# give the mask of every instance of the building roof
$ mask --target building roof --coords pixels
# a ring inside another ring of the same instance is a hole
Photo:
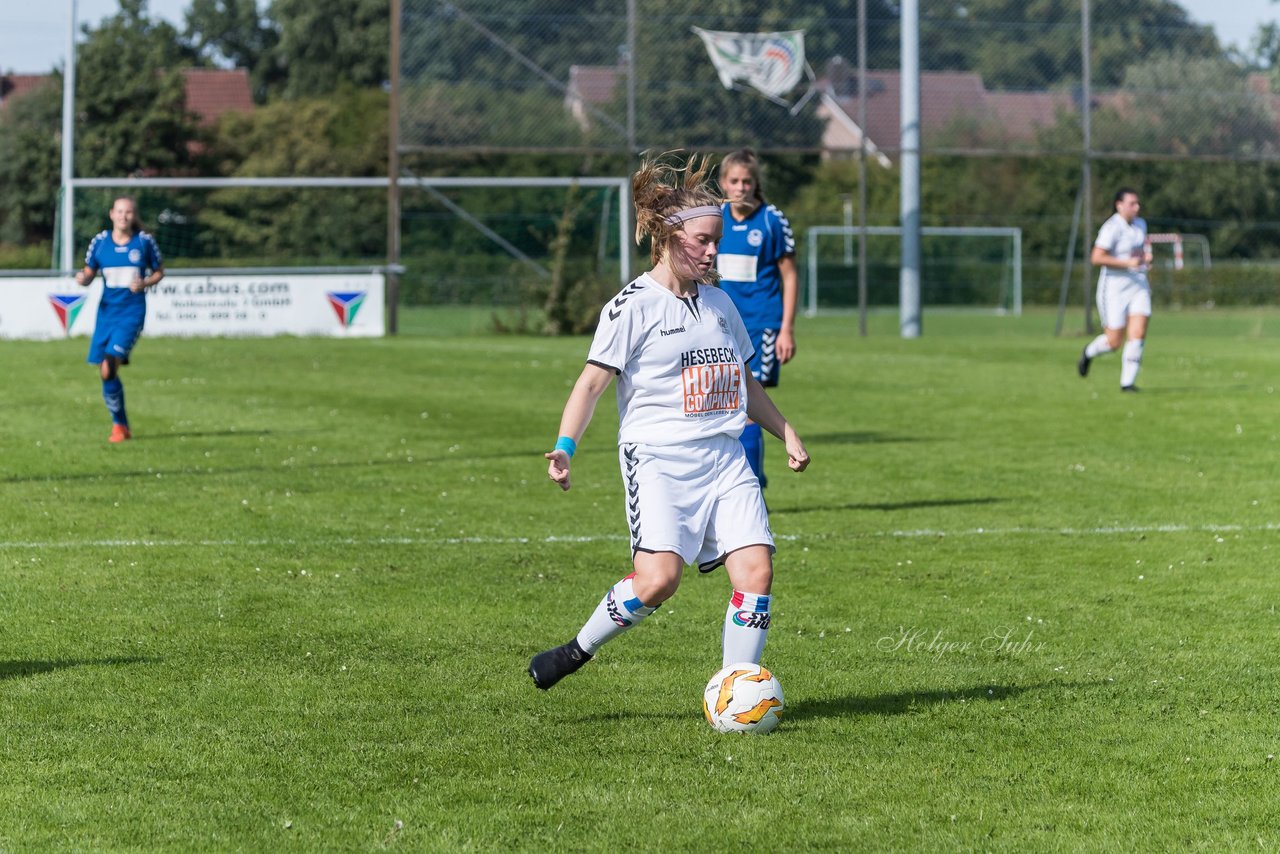
[[[223,114],[233,111],[251,112],[254,106],[251,94],[248,73],[245,69],[204,69],[190,68],[184,70],[186,107],[197,116],[202,125],[213,125]],[[44,74],[0,74],[0,108],[15,98],[19,98],[52,79],[54,75]]]
[[[0,78],[0,108],[12,98],[19,98],[38,87],[49,79],[51,75],[37,74],[2,74]]]
[[[1073,108],[1070,93],[1047,91],[1008,92],[987,90],[980,75],[972,72],[926,72],[920,74],[920,116],[922,133],[929,136],[963,118],[994,123],[1000,130],[1004,139],[1027,139],[1033,136],[1037,128],[1052,125],[1061,110]],[[868,70],[867,78],[866,128],[869,140],[886,149],[895,149],[901,134],[901,73],[897,70]],[[839,82],[854,84],[840,86],[834,96],[841,109],[856,119],[858,112],[856,81],[846,78]],[[834,129],[830,127],[824,137],[824,149],[858,148],[857,134],[829,133]]]
[[[213,125],[226,112],[251,112],[254,106],[247,69],[203,69],[191,68],[184,71],[187,109],[199,117],[202,125]]]
[[[572,65],[569,70],[569,79],[565,94],[564,102],[577,123],[585,129],[591,126],[590,108],[609,103],[614,97],[616,88],[622,72],[618,66],[598,66]]]

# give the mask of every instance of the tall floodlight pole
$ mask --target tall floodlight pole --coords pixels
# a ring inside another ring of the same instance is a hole
[[[1091,98],[1090,79],[1091,75],[1090,46],[1090,0],[1081,0],[1082,22],[1081,50],[1082,54],[1082,133],[1083,145],[1082,168],[1082,186],[1084,225],[1084,262],[1082,266],[1083,297],[1085,320],[1085,332],[1093,333],[1092,313],[1093,291],[1091,282],[1092,266],[1089,262],[1090,248],[1093,239],[1092,222],[1091,140]]]
[[[866,184],[867,178],[866,160],[867,148],[867,63],[866,0],[858,0],[857,48],[858,52],[858,91],[857,120],[860,131],[858,173],[859,198],[858,273],[857,283],[859,322],[859,335],[867,336],[867,305],[868,301],[867,284],[867,200],[868,196]]]
[[[900,203],[901,229],[900,310],[900,335],[904,338],[915,338],[921,335],[921,297],[920,132],[919,0],[902,0],[901,47],[901,148]]]
[[[69,272],[73,266],[74,238],[74,203],[72,182],[74,175],[74,119],[76,54],[75,49],[77,17],[76,0],[68,0],[69,23],[68,24],[63,86],[61,172],[62,214],[60,269]]]
[[[400,163],[400,140],[401,36],[402,0],[391,0],[390,21],[390,76],[387,208],[387,274],[386,313],[387,331],[390,336],[396,334],[398,323],[398,290],[401,242],[401,204],[399,183]]]

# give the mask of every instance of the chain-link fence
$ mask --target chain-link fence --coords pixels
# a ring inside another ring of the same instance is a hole
[[[796,228],[848,224],[848,202],[860,179],[852,167],[866,139],[869,224],[896,225],[901,96],[899,7],[884,0],[867,0],[861,23],[858,0],[776,1],[765,8],[723,0],[690,5],[669,0],[539,0],[402,0],[400,141],[407,162],[434,174],[481,167],[490,174],[559,168],[561,174],[627,174],[639,152],[684,149],[717,152],[749,145],[766,155],[770,199],[784,205]],[[1204,235],[1213,247],[1214,269],[1191,266],[1161,277],[1169,302],[1275,302],[1276,286],[1257,272],[1257,261],[1279,256],[1280,204],[1267,189],[1280,177],[1280,97],[1264,64],[1223,49],[1212,32],[1172,2],[1091,3],[1086,14],[1079,0],[1014,3],[1007,0],[921,1],[922,221],[926,226],[1023,228],[1026,301],[1054,304],[1069,277],[1077,305],[1086,252],[1118,186],[1138,188],[1151,230]],[[1085,163],[1090,164],[1092,203],[1077,211]],[[795,81],[785,90],[752,84],[789,73]],[[859,72],[859,23],[866,32],[865,78]],[[1250,271],[1232,271],[1233,260],[1252,259]],[[1087,82],[1081,48],[1089,44]]]
[[[800,151],[840,157],[858,148],[858,3],[853,0],[769,3],[768,11],[744,12],[740,3],[594,0],[404,0],[401,69],[403,82],[401,139],[406,149],[469,151],[591,150],[632,153],[645,149],[755,147],[766,152]],[[1280,157],[1280,95],[1273,94],[1270,75],[1223,51],[1209,28],[1192,23],[1174,3],[1094,3],[1089,20],[1092,149],[1098,156]],[[995,153],[1080,152],[1084,25],[1079,2],[926,2],[920,20],[922,141],[925,152]],[[894,3],[867,0],[866,129],[871,145],[892,155],[900,134],[899,13]],[[799,51],[781,43],[767,46],[757,55],[726,56],[742,45],[707,40],[705,33],[757,34],[803,32]],[[750,85],[745,73],[761,66],[796,72],[791,90],[772,98]],[[736,61],[743,75],[726,90],[716,58]]]

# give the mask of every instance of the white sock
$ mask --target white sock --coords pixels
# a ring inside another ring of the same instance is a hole
[[[634,573],[621,580],[609,589],[577,636],[578,645],[588,654],[594,655],[599,647],[628,629],[653,612],[658,605],[646,606],[635,594],[632,581]]]
[[[1140,369],[1144,345],[1144,339],[1135,339],[1126,341],[1123,350],[1123,358],[1121,376],[1121,386],[1126,387],[1134,385]]]
[[[722,666],[745,662],[758,664],[762,656],[771,619],[769,595],[745,593],[734,590],[725,617],[723,636],[723,653]]]
[[[1088,344],[1084,351],[1085,356],[1091,359],[1111,351],[1112,349],[1108,342],[1105,334],[1101,334]]]

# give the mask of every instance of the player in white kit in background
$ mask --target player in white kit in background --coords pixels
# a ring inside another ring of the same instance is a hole
[[[1146,273],[1152,259],[1145,220],[1139,217],[1140,201],[1136,191],[1123,186],[1114,197],[1114,214],[1102,225],[1092,250],[1091,263],[1101,268],[1096,293],[1097,306],[1104,331],[1085,347],[1078,362],[1078,372],[1081,377],[1087,376],[1092,359],[1123,346],[1120,385],[1123,392],[1137,392],[1136,379],[1140,369],[1147,329],[1151,313],[1151,293]]]
[[[637,278],[604,306],[586,364],[564,408],[555,449],[546,454],[549,478],[568,491],[572,457],[598,402],[616,374],[620,426],[618,440],[634,571],[611,587],[573,640],[533,656],[528,670],[537,688],[548,689],[591,659],[602,645],[638,623],[676,592],[686,563],[708,572],[723,564],[733,586],[722,633],[722,663],[760,662],[770,622],[774,543],[758,480],[751,472],[739,437],[749,418],[785,443],[791,470],[804,471],[810,460],[803,444],[746,365],[754,354],[749,335],[730,298],[714,286],[722,220],[719,196],[708,188],[709,160],[693,156],[683,168],[647,159],[632,179],[639,243],[646,234],[651,238],[653,269]]]

